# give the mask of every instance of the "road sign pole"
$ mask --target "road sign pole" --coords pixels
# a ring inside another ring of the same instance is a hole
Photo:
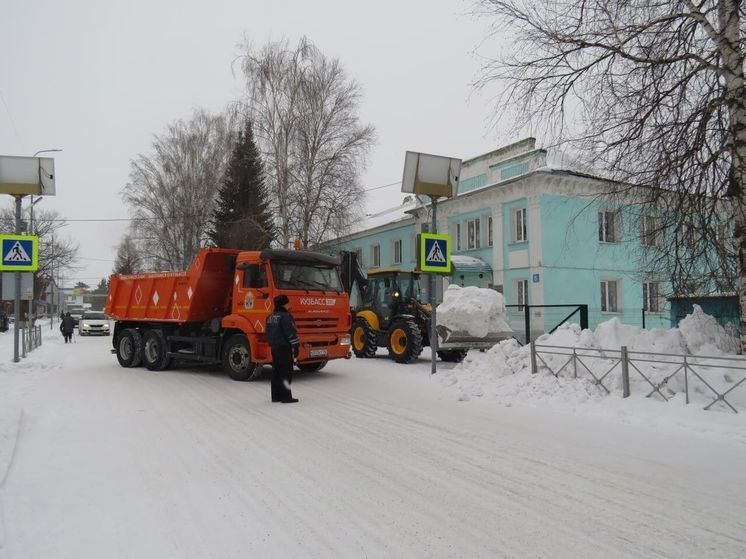
[[[431,374],[435,374],[437,370],[436,360],[437,356],[437,342],[436,319],[436,298],[435,294],[436,274],[429,273],[429,297],[431,308],[430,342],[431,350]],[[437,233],[437,196],[431,196],[432,208],[432,220],[431,233]]]
[[[17,270],[15,273],[15,287],[14,310],[14,319],[15,323],[14,332],[14,362],[20,362],[19,351],[19,335],[21,296],[21,273]],[[21,206],[22,196],[16,196],[15,216],[16,220],[16,234],[21,234]]]

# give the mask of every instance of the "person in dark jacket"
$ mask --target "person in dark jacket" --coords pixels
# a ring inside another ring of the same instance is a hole
[[[62,319],[60,326],[60,330],[64,337],[66,343],[70,342],[72,338],[74,330],[75,324],[74,319],[68,311]]]
[[[267,319],[267,325],[266,334],[268,342],[271,347],[273,371],[271,382],[271,392],[272,402],[293,403],[299,400],[292,397],[290,386],[292,381],[293,361],[298,356],[300,344],[294,321],[287,308],[290,299],[285,295],[281,295],[274,298],[275,311]]]

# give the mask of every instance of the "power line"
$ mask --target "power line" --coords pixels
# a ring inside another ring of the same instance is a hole
[[[137,222],[160,221],[171,221],[180,220],[187,216],[177,216],[173,217],[149,217],[127,218],[93,218],[65,219],[61,218],[57,219],[49,219],[44,221],[57,222],[93,222],[97,223],[106,222]],[[363,189],[364,192],[369,192],[401,184],[401,181],[396,181],[390,183],[369,188]]]

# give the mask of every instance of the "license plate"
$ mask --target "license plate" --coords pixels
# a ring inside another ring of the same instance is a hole
[[[327,349],[314,349],[310,350],[310,357],[322,357],[327,356]]]

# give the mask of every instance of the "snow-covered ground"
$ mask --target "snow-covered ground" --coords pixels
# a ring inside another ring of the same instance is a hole
[[[439,364],[440,373],[429,376],[428,349],[418,364],[400,366],[384,358],[332,362],[321,373],[298,374],[292,388],[300,404],[270,404],[268,374],[255,383],[235,383],[216,369],[195,368],[158,372],[120,368],[109,351],[110,338],[79,338],[71,345],[44,329],[44,345],[18,365],[12,364],[11,333],[0,335],[0,457],[0,557],[6,558],[461,557],[743,557],[746,549],[746,422],[746,414],[701,411],[701,407],[634,399],[582,397],[568,405],[539,391],[536,398],[523,397],[531,387],[515,387],[514,396],[458,398],[466,393],[467,367]],[[470,363],[494,358],[494,354],[469,355]],[[500,375],[501,381],[524,377],[517,373]],[[482,390],[498,384],[481,380]]]

